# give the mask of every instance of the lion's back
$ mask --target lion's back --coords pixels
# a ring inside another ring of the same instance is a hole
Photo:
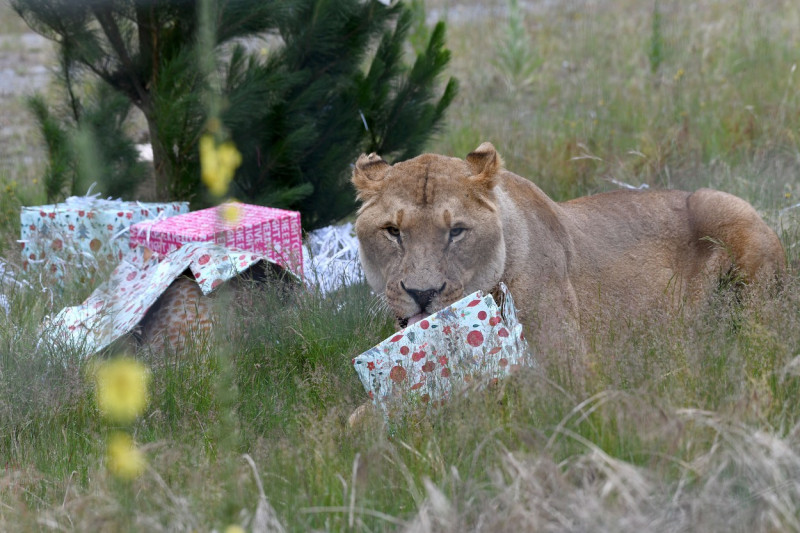
[[[578,291],[587,299],[597,299],[589,296],[605,293],[604,301],[620,305],[637,307],[651,306],[666,295],[675,303],[687,297],[698,300],[717,284],[719,277],[734,270],[747,281],[757,281],[781,271],[784,259],[782,247],[775,233],[760,217],[749,203],[733,195],[706,188],[693,193],[675,190],[634,191],[622,190],[580,198],[560,204],[568,222],[577,252],[573,266],[573,277]]]

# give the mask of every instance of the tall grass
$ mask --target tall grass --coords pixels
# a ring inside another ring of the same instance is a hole
[[[797,439],[800,335],[797,307],[799,288],[793,281],[779,297],[732,308],[721,294],[698,320],[686,323],[651,316],[635,323],[612,324],[595,338],[597,364],[584,392],[570,390],[558,373],[525,372],[493,388],[454,399],[436,411],[411,413],[387,427],[378,415],[356,428],[347,427],[346,417],[364,396],[349,363],[350,356],[372,345],[392,329],[363,286],[348,288],[329,300],[313,294],[283,294],[280,289],[264,288],[244,292],[220,338],[191,347],[184,354],[139,354],[152,368],[154,381],[150,409],[133,428],[151,466],[131,487],[119,486],[103,472],[103,436],[86,373],[92,363],[37,350],[35,330],[41,311],[25,314],[20,308],[31,302],[15,296],[16,326],[3,333],[3,375],[2,446],[4,463],[1,524],[7,530],[49,523],[80,530],[101,529],[110,523],[113,530],[220,528],[231,522],[253,523],[259,500],[257,484],[243,453],[252,457],[267,500],[282,523],[291,530],[384,530],[402,526],[414,531],[515,531],[520,529],[636,531],[650,523],[656,530],[691,529],[745,531],[792,529],[798,519],[800,459]],[[215,387],[220,372],[214,350],[232,348],[231,362],[236,388],[233,402],[223,402]],[[237,434],[224,446],[215,426]],[[234,413],[232,425],[219,425],[228,408]]]
[[[363,284],[343,289],[327,297],[274,284],[241,287],[216,296],[223,319],[213,336],[196,340],[180,353],[132,350],[152,371],[151,405],[130,429],[149,462],[143,476],[128,484],[112,478],[104,465],[106,426],[100,421],[90,377],[96,358],[82,359],[65,348],[39,342],[42,318],[83,299],[92,288],[73,280],[47,293],[34,275],[29,289],[8,290],[11,313],[0,317],[0,530],[137,531],[222,531],[233,523],[254,531],[313,531],[797,531],[800,525],[800,287],[794,273],[778,295],[743,294],[740,301],[722,290],[697,314],[673,317],[655,315],[598,322],[589,336],[592,365],[581,389],[558,364],[520,373],[490,389],[457,397],[435,410],[411,412],[387,425],[380,416],[367,416],[359,427],[347,426],[347,416],[366,398],[349,360],[392,332],[392,318]],[[431,150],[462,156],[487,139],[499,148],[509,169],[534,180],[557,199],[613,187],[608,178],[629,183],[690,188],[709,185],[741,195],[754,203],[780,235],[791,261],[797,261],[800,184],[798,80],[792,66],[798,61],[800,8],[791,2],[659,2],[659,68],[653,69],[653,2],[519,3],[531,45],[544,60],[527,83],[510,91],[490,60],[510,23],[484,5],[429,3],[450,13],[454,68],[465,89]],[[0,177],[36,194],[36,187],[13,168],[2,167]],[[18,230],[10,219],[0,227],[2,242],[12,243]],[[0,195],[0,210],[19,205],[19,196]],[[3,257],[16,262],[10,247]]]
[[[441,153],[465,155],[483,140],[491,140],[503,155],[508,168],[539,183],[554,198],[563,199],[614,187],[608,179],[637,184],[691,188],[708,184],[724,187],[740,187],[739,180],[763,186],[746,198],[762,205],[779,204],[797,169],[798,129],[797,51],[800,39],[795,31],[800,16],[794,3],[701,1],[688,6],[674,2],[638,2],[621,0],[605,2],[573,2],[549,8],[539,3],[528,3],[524,18],[534,51],[544,60],[529,84],[509,93],[503,77],[487,66],[504,56],[485,35],[510,40],[517,19],[504,20],[489,9],[476,13],[451,35],[451,45],[463,53],[454,54],[453,69],[456,76],[469,77],[469,89],[450,113],[450,126],[430,148]],[[746,175],[725,176],[729,164],[746,170]],[[767,167],[780,164],[791,167],[777,174]]]

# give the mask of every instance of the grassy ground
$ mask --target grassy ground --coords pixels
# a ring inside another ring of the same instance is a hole
[[[85,297],[91,287],[72,286],[51,292],[20,290],[10,292],[11,314],[0,319],[0,530],[155,531],[223,531],[230,523],[265,532],[268,514],[292,531],[800,531],[800,286],[793,279],[776,298],[755,298],[740,306],[721,293],[695,320],[640,317],[632,322],[599,324],[591,339],[594,367],[584,389],[574,387],[562,369],[523,373],[489,390],[452,401],[435,412],[413,413],[387,427],[376,416],[354,431],[344,421],[364,396],[349,359],[391,333],[391,320],[363,286],[350,287],[325,300],[314,294],[287,295],[269,286],[232,301],[222,296],[227,318],[216,336],[180,355],[137,354],[153,372],[148,410],[130,427],[149,464],[143,475],[129,484],[113,478],[104,463],[106,441],[113,428],[98,416],[91,374],[94,363],[38,343],[42,318]],[[450,19],[449,41],[462,90],[431,150],[463,157],[483,140],[493,141],[511,170],[531,178],[557,199],[614,188],[616,182],[692,189],[708,185],[736,193],[751,201],[781,236],[791,263],[798,261],[797,203],[800,199],[800,72],[800,6],[791,1],[662,1],[657,4],[627,0],[523,3],[515,19],[504,2],[476,5],[437,0],[427,6]],[[26,167],[0,162],[0,180],[26,192],[0,195],[0,209],[14,213],[25,194],[38,194]],[[12,243],[18,230],[12,216],[0,220],[1,242]],[[12,263],[17,261],[10,243],[1,254]]]

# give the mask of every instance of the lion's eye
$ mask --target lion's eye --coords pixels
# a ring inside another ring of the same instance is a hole
[[[386,227],[385,228],[386,232],[392,237],[397,239],[400,235],[400,229],[394,226],[388,226]]]
[[[463,234],[466,230],[466,228],[455,227],[457,228],[452,228],[449,233],[449,238],[452,240]]]

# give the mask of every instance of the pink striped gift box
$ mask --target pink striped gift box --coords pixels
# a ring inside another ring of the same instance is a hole
[[[154,252],[165,254],[177,249],[188,242],[213,242],[228,248],[262,253],[277,263],[302,276],[302,238],[299,212],[239,203],[234,203],[196,211],[160,220],[144,222],[131,226],[130,234],[131,242],[145,246]],[[226,220],[222,213],[237,212],[233,222]]]

